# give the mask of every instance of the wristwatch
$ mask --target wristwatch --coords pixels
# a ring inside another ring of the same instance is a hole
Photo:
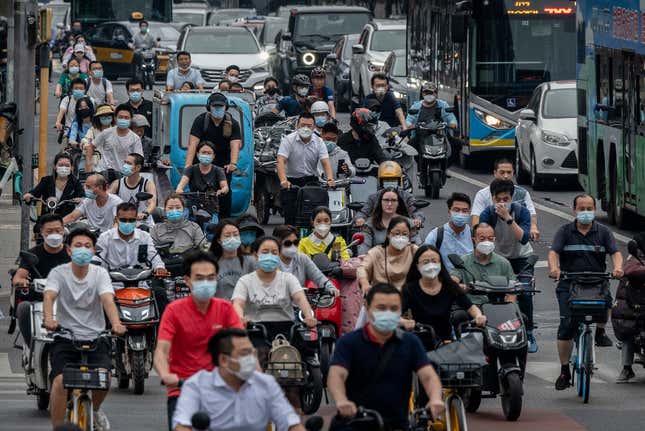
[[[506,221],[507,225],[509,225],[509,226],[513,224],[514,220],[512,217],[507,220]]]

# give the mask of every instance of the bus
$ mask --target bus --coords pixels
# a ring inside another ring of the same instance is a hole
[[[83,23],[83,28],[92,27],[103,22],[114,21],[129,21],[133,12],[141,12],[146,20],[164,22],[172,22],[172,0],[64,0],[71,3],[70,8],[71,21],[79,20]]]
[[[611,222],[620,227],[629,227],[635,215],[645,215],[645,23],[645,7],[637,0],[586,0],[577,3],[578,45],[577,72],[579,163],[579,180],[585,191],[599,200]]]
[[[463,167],[470,167],[473,157],[486,152],[513,152],[516,146],[514,129],[521,109],[525,108],[536,86],[547,81],[574,80],[576,71],[575,61],[576,39],[575,2],[567,0],[467,0],[456,2],[452,0],[408,0],[407,21],[407,60],[411,102],[419,98],[419,86],[426,81],[435,82],[439,88],[439,97],[454,105],[463,141],[460,158]]]

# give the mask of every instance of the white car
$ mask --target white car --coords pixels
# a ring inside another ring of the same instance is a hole
[[[386,20],[373,20],[364,26],[357,44],[353,45],[350,72],[352,98],[362,103],[364,96],[371,93],[371,78],[374,73],[383,71],[384,62],[392,50],[406,50],[406,25],[404,21]]]
[[[516,139],[516,165],[518,184],[531,184],[533,188],[538,188],[543,185],[545,179],[549,179],[578,176],[577,120],[576,81],[555,81],[541,84],[535,89],[527,107],[520,111],[519,118],[515,131]]]
[[[183,31],[178,43],[178,51],[186,51],[191,53],[192,67],[199,69],[207,87],[216,87],[224,77],[226,68],[230,65],[237,65],[240,69],[240,82],[245,89],[262,92],[264,79],[269,76],[268,65],[269,54],[263,50],[252,31],[245,27],[187,27]]]

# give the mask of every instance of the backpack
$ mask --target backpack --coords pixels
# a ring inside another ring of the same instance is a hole
[[[232,134],[232,124],[233,119],[230,113],[226,112],[223,121],[223,138],[230,138]],[[206,136],[210,118],[208,113],[204,116],[203,129],[203,136]]]
[[[291,345],[284,335],[280,334],[273,340],[269,353],[266,373],[273,376],[280,384],[296,383],[301,382],[304,378],[304,373],[300,353],[295,347]]]
[[[437,228],[437,236],[436,238],[435,247],[438,249],[436,250],[440,250],[443,242],[444,234],[444,226],[442,225]]]
[[[624,280],[626,280],[625,287],[625,298],[630,307],[637,309],[640,313],[645,312],[645,266],[640,263],[637,259],[632,258],[624,265]]]
[[[327,190],[324,189],[318,186],[304,186],[299,189],[296,201],[296,226],[308,226],[315,208],[320,206],[329,207],[329,196]]]

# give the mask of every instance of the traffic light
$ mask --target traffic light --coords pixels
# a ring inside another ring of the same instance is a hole
[[[42,43],[49,42],[52,36],[52,8],[41,8],[39,11],[39,29],[38,33],[39,37],[39,41]]]

